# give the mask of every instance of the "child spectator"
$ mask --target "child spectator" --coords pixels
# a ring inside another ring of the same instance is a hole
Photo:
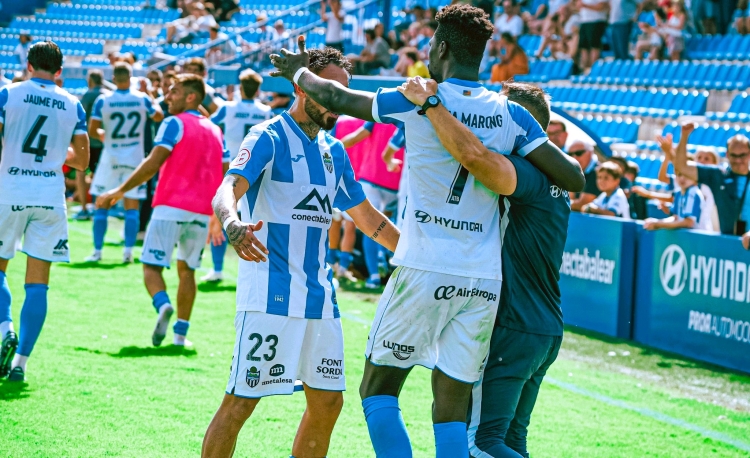
[[[670,59],[674,61],[680,60],[682,52],[685,46],[684,30],[687,22],[687,15],[684,4],[682,0],[672,0],[669,18],[665,23],[661,24],[661,31],[665,38],[667,46],[667,52]]]
[[[500,45],[501,57],[501,62],[492,66],[490,82],[502,82],[512,78],[515,75],[529,74],[529,65],[528,58],[522,48],[518,46],[515,36],[505,31],[501,36]]]
[[[430,78],[429,72],[424,62],[420,60],[418,50],[413,47],[407,47],[401,49],[399,52],[400,56],[395,68],[395,72],[402,76],[411,77],[419,76],[425,78]]]
[[[642,33],[640,34],[637,43],[636,41],[635,59],[642,60],[646,54],[649,59],[656,60],[660,58],[663,41],[656,29],[647,22],[640,22],[638,25]]]
[[[704,229],[698,224],[702,219],[701,215],[704,202],[703,196],[695,181],[691,180],[683,175],[678,175],[675,181],[679,187],[679,191],[674,193],[673,211],[672,209],[673,216],[663,219],[649,218],[644,221],[644,229],[650,230],[661,229],[678,229],[682,228],[691,229]]]
[[[620,187],[620,183],[623,173],[621,167],[614,162],[608,161],[600,165],[597,169],[597,186],[602,192],[593,202],[588,204],[583,207],[583,212],[593,214],[608,216],[614,216],[629,220],[631,219],[630,210],[627,197]]]

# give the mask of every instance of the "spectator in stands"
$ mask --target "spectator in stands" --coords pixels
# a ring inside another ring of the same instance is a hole
[[[338,50],[343,53],[344,49],[343,26],[345,18],[345,14],[341,6],[340,0],[322,0],[320,6],[320,12],[321,20],[326,23],[326,28],[325,45]],[[330,13],[327,12],[327,5],[330,9]]]
[[[108,93],[103,87],[103,73],[99,70],[89,70],[87,75],[88,89],[86,93],[82,96],[81,103],[86,114],[86,121],[88,125],[95,100],[103,93]],[[90,182],[86,176],[86,172],[76,171],[76,180],[77,194],[82,207],[81,211],[73,217],[77,220],[89,220],[91,216],[87,209]],[[101,141],[97,138],[90,138],[90,150],[88,170],[92,173],[96,169],[101,153],[103,145]]]
[[[163,77],[163,73],[157,69],[153,69],[148,72],[146,76],[150,84],[150,95],[155,99],[161,96],[161,82]]]
[[[166,94],[168,94],[169,90],[173,83],[176,76],[176,74],[173,70],[169,70],[164,72],[161,80],[161,97],[156,98],[155,102],[159,105],[163,113],[169,113],[168,109],[168,105],[165,99]],[[162,121],[156,123],[155,122],[154,129],[157,133]]]
[[[491,72],[491,82],[501,82],[506,81],[517,75],[529,74],[529,63],[525,51],[518,45],[515,37],[510,32],[503,32],[499,41],[501,62],[493,65]]]
[[[565,147],[567,141],[568,135],[566,129],[566,125],[563,121],[557,120],[551,120],[548,127],[547,132],[548,137],[552,143],[556,145],[559,149],[563,151],[567,151]]]
[[[639,0],[610,0],[610,7],[609,20],[612,42],[611,44],[615,59],[620,60],[628,60],[632,58],[629,52],[630,39],[634,20],[637,16],[639,12]],[[691,0],[696,2],[701,0]]]
[[[503,6],[503,13],[495,20],[495,33],[500,36],[504,33],[509,33],[515,37],[520,36],[524,30],[524,21],[518,14],[518,8],[513,0],[504,0],[502,4]]]
[[[355,56],[349,57],[349,60],[355,63],[355,69],[357,74],[362,75],[366,75],[370,74],[374,71],[384,67],[389,67],[391,59],[390,54],[390,48],[382,37],[377,37],[374,29],[365,29],[366,45],[359,56]]]
[[[596,177],[597,187],[603,192],[591,202],[582,207],[582,212],[599,215],[620,217],[627,220],[631,219],[628,200],[624,192],[620,187],[620,182],[623,172],[620,166],[616,162],[609,161],[599,165],[596,169]]]
[[[431,20],[427,20],[422,23],[421,32],[420,34],[422,38],[417,47],[419,53],[422,60],[426,60],[429,59],[430,41],[434,35],[438,25],[437,21]],[[383,25],[379,23],[380,27]]]
[[[716,34],[716,25],[714,19],[714,2],[711,0],[690,0],[690,8],[695,31],[700,34],[711,35]]]
[[[750,2],[747,0],[739,0],[737,6],[737,10],[735,14],[736,19],[734,24],[736,29],[739,34],[744,35],[750,33]]]
[[[424,78],[430,78],[429,72],[426,65],[420,58],[416,48],[412,47],[406,47],[399,50],[399,59],[395,67],[395,72],[402,76],[411,77],[420,76]]]
[[[721,234],[741,236],[743,245],[746,249],[750,249],[750,235],[748,223],[750,219],[750,201],[747,197],[747,193],[750,182],[748,178],[748,164],[750,160],[750,139],[743,135],[737,135],[730,138],[727,142],[727,151],[728,167],[722,167],[711,165],[705,165],[688,162],[687,151],[687,145],[689,137],[695,127],[691,122],[683,125],[679,143],[675,152],[674,163],[675,172],[699,183],[708,185],[713,194],[718,212]]]
[[[234,14],[240,11],[240,7],[237,0],[211,0],[211,2],[207,2],[206,6],[213,10],[213,15],[217,22],[221,22],[230,21]]]
[[[606,30],[609,6],[609,0],[577,0],[580,5],[580,12],[581,22],[579,32],[579,41],[578,46],[580,54],[579,66],[583,72],[588,72],[593,65],[599,58],[602,47],[602,38]]]
[[[648,230],[665,229],[707,229],[700,226],[699,222],[703,220],[702,215],[702,210],[704,206],[704,197],[701,192],[695,181],[691,180],[683,175],[677,175],[675,180],[678,187],[678,191],[674,193],[674,200],[672,208],[672,212],[673,216],[663,219],[647,218],[644,223],[644,229]]]
[[[649,59],[656,60],[660,58],[663,45],[663,41],[657,30],[647,22],[640,22],[639,26],[641,33],[636,44],[635,59],[642,60],[646,54]]]
[[[526,2],[528,9],[522,12],[521,16],[530,34],[539,35],[545,26],[548,12],[547,0],[531,0]]]
[[[580,15],[569,5],[545,20],[544,27],[542,33],[543,40],[535,56],[540,59],[544,54],[545,51],[549,46],[552,59],[575,59],[578,52],[578,44],[580,20]]]
[[[209,31],[209,37],[210,41],[221,40],[226,40],[213,46],[206,50],[205,57],[208,67],[212,66],[218,63],[229,59],[235,56],[237,52],[237,45],[229,38],[227,34],[220,32],[220,27],[217,25],[213,25]]]
[[[598,187],[598,180],[597,167],[599,164],[598,159],[593,150],[593,146],[587,143],[580,141],[574,141],[567,150],[567,154],[575,158],[579,163],[583,169],[586,182],[583,191],[578,193],[577,197],[571,199],[571,210],[576,211],[581,211],[584,206],[592,202],[603,190]],[[619,184],[619,176],[618,178],[618,186]],[[553,136],[550,136],[551,141]]]
[[[710,221],[705,224],[700,224],[705,230],[709,230],[713,232],[720,232],[720,228],[717,209],[714,197],[710,187],[705,184],[700,184],[700,190],[704,197],[704,219]],[[710,166],[718,166],[719,162],[719,158],[715,152],[711,150],[698,150],[695,155],[695,162],[698,164]]]
[[[184,18],[178,19],[167,25],[167,43],[191,43],[197,37],[199,33],[207,33],[210,29],[217,24],[214,18],[206,10],[202,3],[196,3],[194,6],[190,15]]]
[[[633,184],[627,177],[628,161],[622,157],[617,156],[613,156],[608,159],[608,162],[614,162],[619,165],[622,171],[622,174],[620,182],[620,187],[625,193],[628,197]]]
[[[717,0],[715,3],[714,15],[716,24],[717,34],[727,34],[732,23],[736,9],[738,5],[738,0]],[[747,10],[744,16],[748,15]]]
[[[640,171],[638,164],[632,161],[627,161],[627,166],[624,175],[633,185],[628,196],[628,202],[630,207],[631,217],[633,219],[642,220],[647,217],[647,204],[648,200],[635,191],[638,188],[643,189],[643,188],[635,184]]]
[[[277,19],[274,23],[274,30],[278,39],[286,39],[290,38],[290,33],[286,30],[284,22],[282,19]],[[292,50],[293,46],[293,43],[290,39],[289,44],[285,44],[285,46]]]
[[[28,53],[30,46],[31,48],[32,36],[28,33],[22,32],[19,37],[19,43],[16,47],[13,53],[16,57],[24,75],[25,75],[27,71]]]
[[[665,39],[667,46],[667,52],[668,56],[672,61],[676,61],[680,60],[682,52],[685,46],[684,30],[686,25],[687,17],[685,6],[682,0],[672,0],[670,15],[665,23],[659,23],[661,32]]]
[[[183,73],[193,74],[200,76],[205,80],[207,73],[206,63],[205,60],[199,57],[195,57],[188,60],[183,66]],[[207,110],[210,115],[218,109],[218,107],[215,101],[215,89],[207,84],[205,84],[205,96],[201,106]]]

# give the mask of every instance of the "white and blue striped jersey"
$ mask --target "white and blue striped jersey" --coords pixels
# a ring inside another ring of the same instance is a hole
[[[502,234],[507,223],[501,224],[498,205],[498,195],[485,187],[454,159],[442,145],[430,121],[418,113],[419,109],[394,89],[379,89],[373,104],[373,118],[379,122],[403,125],[405,134],[408,169],[407,194],[400,239],[393,260],[396,264],[422,270],[467,277],[498,280],[502,278],[501,262]],[[438,85],[438,96],[446,108],[475,134],[489,150],[502,154],[516,153],[524,156],[549,140],[535,119],[520,105],[508,101],[506,97],[488,90],[476,82],[449,79]]]
[[[344,211],[364,202],[365,196],[360,185],[355,179],[352,167],[342,143],[321,130],[313,141],[304,133],[288,112],[284,113],[252,128],[243,142],[238,155],[231,164],[228,173],[243,176],[251,185],[242,201],[242,221],[248,222],[264,221],[264,227],[254,234],[270,252],[266,262],[257,263],[240,260],[237,294],[237,311],[258,311],[271,314],[313,319],[339,318],[335,292],[332,285],[332,269],[324,262],[328,246],[327,233],[332,221],[333,207]]]
[[[594,199],[593,203],[600,208],[611,211],[618,217],[629,220],[631,219],[629,203],[627,197],[622,189],[620,187],[610,195],[603,191],[599,196]]]
[[[176,116],[171,116],[164,119],[159,128],[153,142],[154,146],[161,146],[171,151],[178,142],[182,139],[184,132],[184,123]],[[222,162],[226,163],[230,162],[230,152],[226,146],[226,138],[224,138]],[[186,113],[199,117],[203,116],[196,110],[187,110]]]
[[[695,222],[695,229],[709,230],[698,225],[701,220],[702,208],[704,204],[704,198],[698,186],[694,185],[684,190],[677,189],[673,195],[673,199],[672,213],[681,219],[690,218]]]
[[[0,89],[0,121],[3,125],[3,146],[0,155],[0,204],[54,206],[65,207],[65,184],[62,170],[73,135],[86,135],[86,113],[77,98],[55,85],[53,81],[34,78],[30,80],[5,86]]]
[[[258,100],[254,99],[228,102],[220,107],[211,117],[211,121],[220,126],[224,134],[227,146],[230,152],[231,159],[235,158],[245,137],[249,132],[251,128],[273,117],[272,109]]]
[[[155,109],[151,99],[148,95],[133,89],[127,90],[117,90],[111,93],[100,95],[95,101],[90,119],[101,121],[105,134],[103,144],[103,154],[107,154],[116,159],[117,163],[135,167],[145,158],[145,135],[146,117],[154,115]]]

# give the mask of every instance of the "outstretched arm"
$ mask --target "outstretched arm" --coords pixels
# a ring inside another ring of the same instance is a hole
[[[667,134],[665,137],[657,136],[657,141],[665,155],[658,172],[658,180],[664,183],[670,184],[670,178],[667,172],[669,163],[673,162],[673,138],[672,134]]]
[[[674,157],[674,165],[675,173],[685,176],[693,181],[698,181],[698,174],[696,166],[693,164],[688,163],[687,156],[687,147],[688,139],[695,127],[691,122],[682,126],[681,136]]]
[[[379,244],[391,251],[395,251],[400,236],[400,232],[392,222],[384,215],[373,207],[369,200],[365,199],[363,202],[347,210],[347,214],[351,217],[357,227],[366,235]]]
[[[212,205],[216,216],[226,231],[228,240],[235,250],[239,257],[247,261],[258,262],[265,262],[269,252],[253,233],[262,229],[263,221],[259,221],[255,224],[241,222],[237,213],[237,202],[247,191],[250,185],[246,179],[240,175],[234,174],[227,174],[223,180],[212,201]]]
[[[269,75],[283,77],[294,83],[317,102],[334,113],[345,114],[368,121],[374,121],[372,109],[375,93],[352,90],[337,82],[321,78],[307,69],[309,62],[309,56],[305,48],[305,39],[303,35],[298,38],[299,53],[294,53],[285,49],[281,49],[281,55],[274,54],[270,56],[272,62],[277,69]]]
[[[114,189],[101,194],[96,201],[97,206],[103,208],[109,208],[124,197],[125,193],[147,181],[153,177],[171,154],[171,150],[161,146],[155,146],[150,153],[137,167],[124,183]]]

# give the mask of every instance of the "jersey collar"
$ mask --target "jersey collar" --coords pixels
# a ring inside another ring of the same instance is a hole
[[[196,110],[191,110],[193,109],[184,111],[184,113],[191,114],[197,116],[202,116],[200,112]]]
[[[479,88],[483,86],[478,82],[476,81],[471,81],[454,78],[449,78],[444,81],[445,82],[457,85],[462,86],[473,88]]]
[[[50,84],[55,85],[54,81],[40,78],[32,78],[31,81],[33,81],[39,84]]]
[[[317,141],[317,136],[313,140],[305,134],[294,119],[287,111],[283,111],[282,116],[287,122],[295,133],[300,139],[303,143],[303,145],[308,145],[312,143]]]

